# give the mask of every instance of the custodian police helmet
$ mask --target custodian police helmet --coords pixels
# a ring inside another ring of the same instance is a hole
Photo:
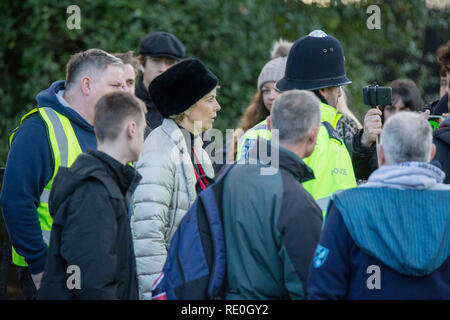
[[[290,51],[287,61],[285,73],[284,77],[276,83],[276,88],[281,92],[293,89],[308,90],[315,90],[323,88],[339,86],[350,84],[351,82],[346,76],[344,62],[345,61],[342,47],[337,39],[320,30],[315,30],[309,34],[298,39],[294,44]]]

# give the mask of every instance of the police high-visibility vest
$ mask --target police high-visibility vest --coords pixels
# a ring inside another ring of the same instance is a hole
[[[337,124],[343,115],[337,111],[337,109],[327,104],[321,102],[320,105],[322,117],[321,121],[330,123],[335,130],[337,125]]]
[[[316,201],[324,213],[327,208],[330,195],[337,191],[356,187],[356,180],[350,156],[346,147],[339,135],[335,130],[337,123],[342,116],[336,109],[321,102],[322,124],[319,130],[316,145],[312,154],[302,160],[314,171],[315,179],[303,183],[304,188],[309,192]],[[240,141],[236,159],[238,160],[242,157],[248,156],[248,150],[254,145],[257,138],[260,137],[267,140],[271,140],[271,133],[267,126],[267,119],[246,132]],[[257,130],[253,129],[260,128]]]
[[[19,126],[12,133],[9,140],[9,145],[11,145],[15,133],[25,119],[34,114],[38,113],[45,124],[47,129],[49,145],[53,156],[54,164],[54,169],[53,176],[44,188],[40,196],[40,202],[37,211],[44,241],[48,246],[50,238],[50,234],[53,220],[49,212],[48,204],[50,192],[54,178],[60,166],[70,167],[75,160],[82,151],[75,133],[69,119],[61,114],[50,108],[46,107],[38,107],[33,109],[21,118]],[[23,256],[20,256],[12,247],[12,260],[14,264],[25,267],[28,266]]]
[[[257,138],[260,137],[266,140],[270,140],[271,136],[271,133],[267,125],[267,118],[250,129],[245,132],[245,133],[239,140],[237,148],[236,160],[240,160],[242,156],[243,157],[248,160],[248,152],[253,146]]]

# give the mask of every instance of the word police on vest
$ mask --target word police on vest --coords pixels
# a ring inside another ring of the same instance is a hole
[[[342,168],[334,168],[331,172],[331,174],[332,176],[336,174],[347,175],[347,170]]]
[[[186,307],[182,307],[181,312],[182,315],[208,315],[211,319],[215,312],[221,313],[225,312],[228,316],[229,314],[234,315],[269,315],[268,310],[268,305],[242,305],[236,304],[228,305],[230,304],[225,305],[225,310],[218,307],[210,307],[196,306],[190,304]]]

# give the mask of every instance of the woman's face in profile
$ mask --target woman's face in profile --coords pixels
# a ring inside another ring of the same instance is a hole
[[[194,126],[196,132],[202,132],[211,129],[218,112],[221,108],[216,98],[217,96],[217,88],[214,89],[197,102],[189,109],[185,113],[188,119]]]

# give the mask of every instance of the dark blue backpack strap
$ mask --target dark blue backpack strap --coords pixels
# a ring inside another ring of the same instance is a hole
[[[186,299],[190,300],[222,298],[224,293],[226,272],[226,258],[224,234],[222,220],[222,194],[224,182],[224,178],[234,165],[235,161],[224,168],[224,174],[220,176],[218,180],[201,192],[180,223],[172,239],[168,252],[168,256],[163,269],[164,275],[152,291],[158,296],[166,297],[170,300],[175,299]]]
[[[227,174],[236,163],[236,160],[223,169],[222,174],[216,182],[198,196],[201,200],[206,213],[206,217],[211,231],[212,241],[213,249],[212,247],[213,254],[210,273],[210,277],[207,292],[209,299],[215,299],[223,295],[223,290],[225,277],[226,261],[225,243],[223,227],[222,210],[223,181]]]

